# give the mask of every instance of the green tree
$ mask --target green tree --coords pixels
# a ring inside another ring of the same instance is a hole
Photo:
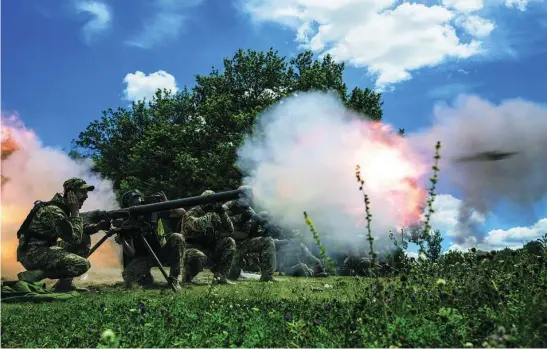
[[[271,48],[268,52],[238,50],[232,58],[224,58],[222,72],[214,66],[209,76],[196,75],[196,85],[190,89],[186,88],[174,94],[158,90],[153,99],[135,102],[128,108],[109,109],[103,112],[101,118],[90,123],[73,143],[73,148],[84,156],[93,158],[97,171],[114,181],[114,187],[119,190],[137,188],[145,192],[162,190],[170,197],[196,195],[206,189],[227,190],[238,186],[241,181],[241,174],[235,165],[237,148],[251,130],[259,113],[280,99],[296,91],[329,90],[335,91],[347,107],[354,110],[365,119],[380,121],[382,117],[382,95],[369,89],[354,88],[349,94],[343,81],[344,63],[335,63],[329,55],[322,60],[314,60],[312,52],[304,52],[288,61]]]

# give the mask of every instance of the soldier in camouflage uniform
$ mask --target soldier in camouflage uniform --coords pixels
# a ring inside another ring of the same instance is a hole
[[[19,281],[36,282],[46,278],[60,279],[54,286],[54,290],[58,292],[79,291],[88,291],[85,289],[73,286],[73,278],[83,274],[91,267],[87,257],[90,251],[91,241],[90,235],[109,228],[111,222],[103,221],[93,224],[84,224],[79,212],[90,191],[94,191],[94,186],[87,184],[82,178],[71,178],[63,183],[64,192],[55,194],[50,202],[37,202],[18,232],[19,244],[17,250],[17,259],[27,270],[18,274]]]
[[[214,275],[214,283],[221,284],[233,284],[227,278],[235,253],[236,244],[232,236],[234,232],[234,228],[232,222],[221,204],[207,204],[189,209],[183,217],[180,226],[181,232],[184,236],[186,243],[186,248],[184,258],[184,271],[183,282],[188,283],[192,283],[195,276],[203,270],[208,261],[212,264],[211,270]],[[214,194],[213,190],[205,190],[201,196]]]
[[[276,270],[289,276],[302,277],[324,277],[328,276],[321,261],[315,256],[311,252],[304,244],[291,239],[298,237],[299,233],[297,230],[293,230],[290,238],[284,234],[279,228],[273,229],[270,222],[271,218],[267,212],[261,211],[258,215],[265,224],[260,224],[255,221],[251,230],[257,232],[252,235],[267,236],[272,237],[275,245],[277,256],[277,266]]]
[[[260,281],[276,281],[273,277],[276,266],[276,254],[275,243],[271,237],[251,235],[251,230],[253,223],[252,217],[257,215],[251,207],[252,197],[244,197],[227,202],[224,206],[234,225],[234,238],[236,242],[236,253],[229,277],[237,280],[241,273],[241,271],[245,265],[245,260],[253,255],[256,256],[261,275]],[[251,191],[251,187],[243,186],[237,189]]]
[[[138,236],[143,235],[163,266],[169,267],[169,276],[170,282],[177,286],[179,285],[178,279],[180,275],[184,255],[185,243],[183,235],[173,230],[167,231],[172,220],[183,216],[185,210],[180,209],[151,214],[145,219],[134,222],[123,222],[123,227],[119,231],[116,241],[123,246],[123,268],[122,275],[126,287],[131,288],[135,283],[141,286],[151,285],[154,280],[150,270],[156,265],[153,257]],[[148,203],[138,189],[123,193],[121,207],[125,208]],[[156,202],[168,200],[165,194],[161,193],[161,197]]]

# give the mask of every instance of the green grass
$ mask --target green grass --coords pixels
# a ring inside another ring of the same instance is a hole
[[[177,296],[167,289],[142,290],[129,292],[113,287],[62,302],[34,304],[2,304],[2,347],[9,347],[239,347],[482,347],[545,347],[547,343],[547,277],[544,255],[537,256],[522,250],[499,252],[492,261],[478,262],[470,254],[448,253],[435,263],[427,262],[416,264],[399,276],[379,279],[370,278],[334,277],[319,279],[290,279],[274,284],[266,284],[253,280],[226,286],[197,286],[185,288]],[[104,330],[112,330],[115,336],[100,338]]]

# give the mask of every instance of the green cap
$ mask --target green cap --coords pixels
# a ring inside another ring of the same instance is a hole
[[[83,190],[92,191],[96,188],[92,185],[89,185],[86,181],[81,178],[74,177],[67,180],[63,183],[63,187],[65,191],[72,190],[82,189]]]

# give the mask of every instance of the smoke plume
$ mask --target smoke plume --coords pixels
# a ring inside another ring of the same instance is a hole
[[[381,242],[388,234],[390,229],[411,225],[419,220],[426,194],[420,182],[429,167],[409,146],[406,139],[394,133],[389,125],[364,121],[358,115],[346,109],[334,95],[314,92],[288,97],[259,116],[253,133],[238,150],[238,165],[246,175],[243,182],[253,187],[259,206],[263,207],[281,226],[300,230],[305,236],[312,237],[304,221],[303,210],[307,212],[314,222],[328,251],[336,242],[336,247],[367,245],[366,237],[365,204],[354,172],[358,164],[361,168],[361,177],[365,180],[364,189],[370,200],[370,211],[372,215],[372,235],[378,239],[376,249],[391,248],[392,243]]]
[[[463,196],[456,228],[458,236],[452,240],[457,244],[461,244],[470,238],[479,242],[484,238],[484,234],[471,218],[474,211],[484,215],[490,213],[496,205],[502,202],[513,204],[514,208],[531,212],[532,206],[547,196],[547,110],[539,105],[519,99],[508,100],[496,105],[472,96],[460,96],[452,106],[440,106],[435,109],[433,127],[426,130],[408,135],[413,147],[423,153],[431,152],[433,144],[438,140],[442,141],[442,153],[440,178],[462,193]],[[490,151],[509,152],[519,152],[513,156],[497,161],[479,161],[457,162],[453,160],[462,157]]]
[[[2,136],[1,140],[2,150],[1,173],[2,178],[1,193],[1,209],[2,277],[14,277],[16,273],[25,269],[16,260],[16,250],[18,242],[16,233],[25,218],[36,200],[49,201],[55,193],[63,191],[62,185],[65,180],[72,177],[81,177],[96,187],[84,204],[82,211],[97,209],[114,209],[118,207],[110,181],[103,179],[91,172],[91,161],[74,161],[64,152],[51,148],[43,146],[38,138],[34,133],[26,128],[16,115],[2,116]],[[101,268],[119,265],[118,247],[113,243],[106,243],[89,258],[93,269],[97,270]],[[91,237],[94,243],[103,235],[99,233]]]

